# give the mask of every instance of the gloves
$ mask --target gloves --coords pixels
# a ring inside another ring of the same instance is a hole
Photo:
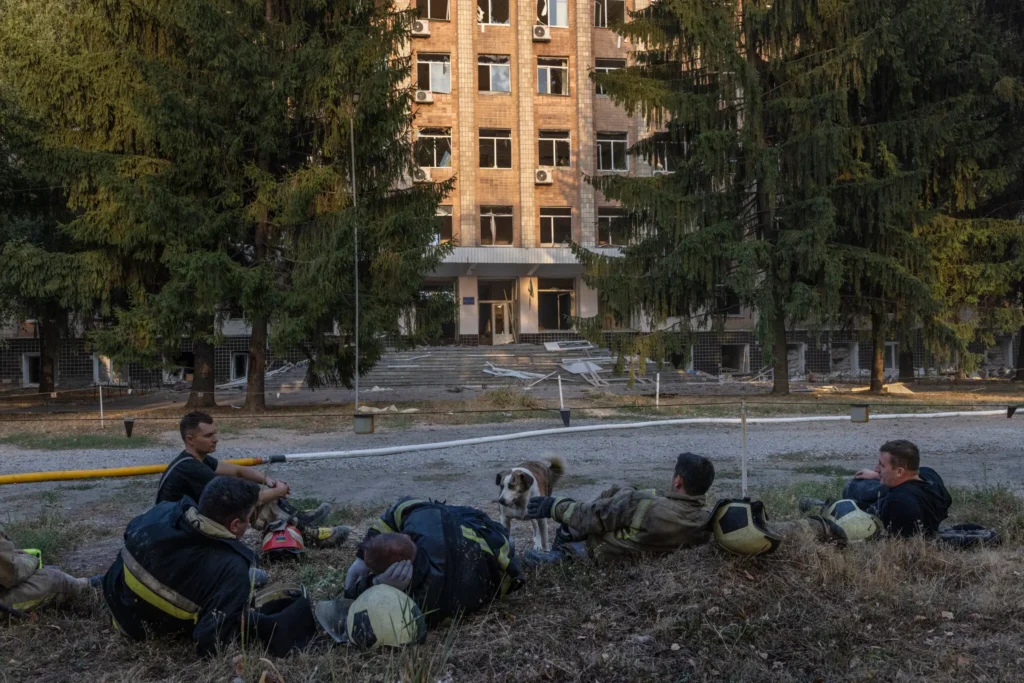
[[[346,595],[354,590],[358,583],[370,574],[370,570],[361,558],[357,558],[350,567],[346,575],[345,586]]]
[[[403,560],[392,564],[385,572],[373,578],[373,585],[388,585],[404,592],[409,586],[412,580],[413,574],[413,563],[409,560]]]
[[[527,505],[526,519],[536,519],[551,518],[555,506],[561,502],[572,502],[572,499],[562,497],[541,496],[537,497],[531,497]]]

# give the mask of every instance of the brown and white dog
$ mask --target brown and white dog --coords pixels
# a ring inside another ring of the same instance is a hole
[[[565,462],[560,457],[552,456],[547,462],[535,461],[524,462],[510,469],[499,472],[496,477],[496,483],[501,489],[497,501],[499,505],[501,522],[507,531],[511,529],[511,519],[525,519],[528,500],[536,496],[550,496],[556,484],[565,473]],[[532,520],[534,528],[534,550],[548,550],[547,520]]]

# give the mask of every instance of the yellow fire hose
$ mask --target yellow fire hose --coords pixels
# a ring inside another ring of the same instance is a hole
[[[167,464],[85,470],[69,470],[0,475],[0,485],[86,479],[126,477],[153,474],[159,474],[166,470]],[[284,462],[283,456],[270,456],[228,460],[224,462],[242,466],[254,466],[276,462]]]

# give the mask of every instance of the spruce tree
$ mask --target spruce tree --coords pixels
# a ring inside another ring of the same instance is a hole
[[[870,77],[877,30],[871,19],[877,3],[854,3],[837,0],[750,1],[728,0],[721,2],[656,2],[615,29],[639,48],[629,69],[593,76],[614,101],[631,113],[641,113],[657,132],[634,145],[632,152],[650,159],[662,155],[671,158],[675,173],[651,178],[598,175],[591,182],[608,197],[620,201],[627,213],[624,229],[632,240],[620,259],[595,255],[577,247],[576,254],[588,267],[587,281],[599,288],[611,313],[624,321],[647,315],[653,327],[663,327],[670,317],[680,317],[673,332],[691,333],[701,318],[713,315],[723,285],[757,312],[756,332],[775,368],[773,393],[788,393],[787,326],[796,321],[819,330],[837,309],[843,264],[835,248],[839,228],[831,190],[840,176],[851,171],[849,87]]]
[[[361,345],[363,372],[377,359],[381,334],[397,330],[399,313],[414,302],[421,279],[443,258],[445,247],[432,247],[436,207],[447,186],[428,184],[396,189],[410,162],[408,74],[410,61],[399,54],[410,28],[410,16],[381,3],[325,3],[312,0],[188,0],[171,4],[157,0],[46,0],[31,9],[11,3],[4,27],[10,75],[20,74],[19,93],[45,120],[52,166],[67,185],[75,216],[67,228],[77,240],[95,245],[93,257],[107,260],[111,282],[125,293],[96,341],[122,359],[153,362],[175,353],[182,335],[189,335],[208,354],[219,337],[216,323],[227,304],[240,305],[251,328],[248,405],[252,411],[264,409],[263,377],[270,325],[279,349],[300,345],[310,358],[311,383],[352,380],[351,321],[352,228],[358,221],[361,232],[360,267],[365,298]],[[360,203],[355,209],[349,188],[348,128],[354,116]]]

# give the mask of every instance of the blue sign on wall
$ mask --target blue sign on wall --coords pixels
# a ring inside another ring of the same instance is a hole
[[[475,301],[475,297],[463,297],[463,305],[473,305]]]

